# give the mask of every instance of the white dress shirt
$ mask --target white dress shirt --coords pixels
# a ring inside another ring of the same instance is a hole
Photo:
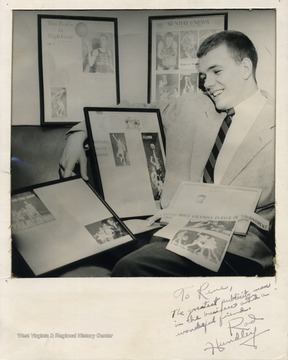
[[[217,184],[221,183],[221,181],[225,173],[237,150],[250,130],[263,107],[266,101],[266,99],[262,94],[260,90],[257,90],[254,94],[235,107],[234,106],[235,114],[232,119],[230,127],[217,159],[214,171],[214,183]]]

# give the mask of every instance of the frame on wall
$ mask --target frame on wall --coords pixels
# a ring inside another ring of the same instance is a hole
[[[71,125],[83,120],[83,107],[95,105],[100,106],[111,106],[120,103],[118,39],[118,27],[116,18],[105,18],[47,15],[38,15],[39,74],[40,86],[41,125],[56,124],[64,124]]]
[[[160,208],[160,199],[166,171],[165,162],[165,138],[159,109],[127,108],[107,108],[95,107],[93,108],[84,108],[89,144],[93,165],[93,176],[96,189],[121,218],[141,218],[152,215]]]
[[[148,58],[148,92],[147,97],[149,103],[155,101],[177,97],[188,92],[194,92],[201,91],[202,85],[198,75],[197,66],[197,51],[200,44],[203,40],[212,34],[227,29],[228,13],[216,13],[218,14],[196,15],[153,16],[149,17],[149,30],[148,37],[149,41]]]

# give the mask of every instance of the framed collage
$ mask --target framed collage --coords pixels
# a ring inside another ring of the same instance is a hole
[[[197,51],[199,46],[203,40],[212,34],[227,29],[227,25],[228,17],[227,13],[196,15],[161,16],[149,17],[149,32],[148,37],[149,41],[148,60],[148,102],[152,102],[177,97],[191,91],[194,92],[200,91],[203,86],[199,80],[197,68]]]
[[[97,190],[121,218],[139,217],[153,215],[160,207],[160,199],[165,176],[165,139],[159,110],[155,109],[119,108],[84,108],[89,144],[92,152],[94,175]]]

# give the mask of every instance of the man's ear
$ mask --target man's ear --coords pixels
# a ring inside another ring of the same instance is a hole
[[[243,77],[246,81],[252,75],[253,69],[252,61],[248,58],[244,58],[241,63],[243,75]]]

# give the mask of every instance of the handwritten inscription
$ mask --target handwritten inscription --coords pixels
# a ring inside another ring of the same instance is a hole
[[[203,339],[203,350],[213,355],[222,352],[231,345],[236,344],[254,349],[257,349],[257,341],[260,336],[270,331],[270,330],[265,324],[264,316],[259,315],[258,306],[263,298],[270,296],[271,284],[267,283],[262,286],[248,290],[235,291],[233,286],[213,286],[208,282],[204,282],[199,286],[191,286],[176,289],[173,293],[173,297],[177,305],[171,312],[171,318],[176,329],[176,336],[187,336],[197,332],[202,332],[205,336]]]

